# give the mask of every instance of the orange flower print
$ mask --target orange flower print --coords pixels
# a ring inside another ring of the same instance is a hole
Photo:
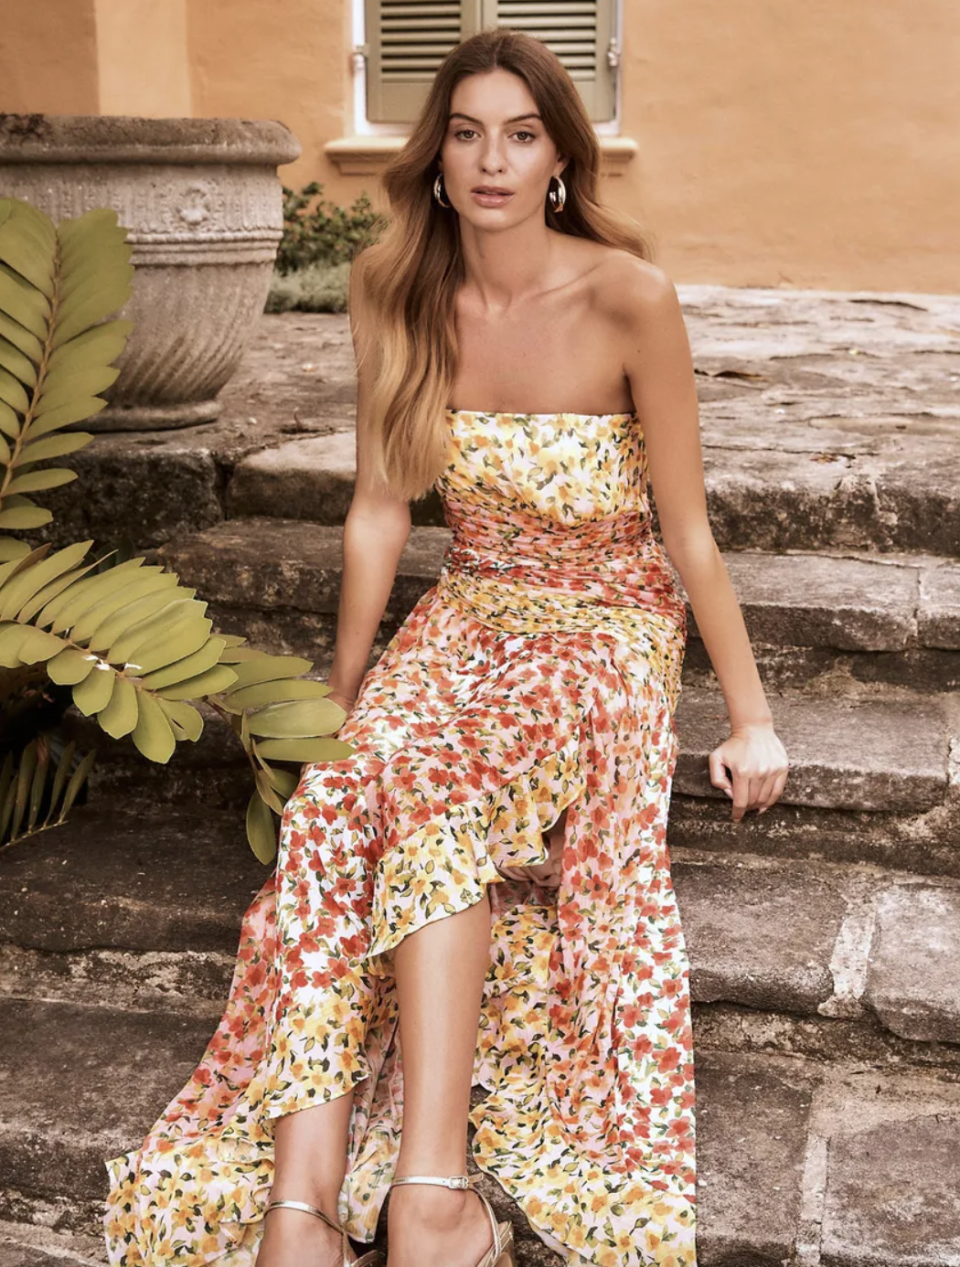
[[[105,1161],[111,1187],[104,1208],[104,1232],[111,1266],[254,1267],[273,1175],[273,1131],[277,1118],[353,1091],[354,1105],[339,1217],[355,1241],[372,1241],[399,1152],[404,1092],[392,950],[411,930],[474,905],[489,889],[492,917],[490,962],[483,993],[473,1082],[487,1093],[471,1110],[473,1158],[515,1201],[536,1235],[566,1262],[604,1267],[695,1267],[695,1096],[688,962],[670,871],[665,829],[678,746],[673,725],[686,640],[685,605],[652,529],[643,436],[637,413],[541,415],[447,411],[451,457],[437,484],[452,537],[437,582],[420,598],[366,678],[339,736],[355,748],[345,760],[306,765],[282,815],[276,867],[244,913],[234,974],[222,1019],[190,1081],[168,1105],[138,1149]],[[549,861],[548,831],[563,813],[554,884],[507,873]]]

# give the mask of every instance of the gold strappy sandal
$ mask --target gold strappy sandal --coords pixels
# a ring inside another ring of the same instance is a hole
[[[493,1234],[493,1245],[475,1267],[518,1267],[514,1241],[513,1227],[508,1221],[498,1222],[495,1212],[487,1198],[476,1186],[482,1177],[479,1173],[471,1176],[465,1175],[447,1178],[422,1176],[405,1176],[393,1179],[391,1186],[407,1183],[433,1184],[454,1189],[464,1189],[474,1191],[481,1200],[489,1218]]]
[[[384,1256],[378,1251],[372,1251],[358,1258],[354,1254],[345,1229],[318,1208],[307,1203],[294,1200],[272,1200],[267,1204],[264,1215],[274,1208],[285,1207],[297,1209],[311,1214],[321,1219],[330,1227],[341,1234],[343,1267],[384,1267]]]

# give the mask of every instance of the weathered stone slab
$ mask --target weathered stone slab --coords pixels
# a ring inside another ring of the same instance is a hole
[[[960,1103],[951,1111],[934,1111],[934,1107],[914,1102],[914,1113],[898,1113],[892,1119],[858,1130],[854,1125],[830,1139],[820,1261],[823,1267],[951,1267],[960,1262],[960,1192],[957,1181],[957,1160],[960,1155]]]
[[[847,650],[895,650],[915,642],[918,575],[915,567],[808,553],[778,555],[748,551],[726,551],[723,559],[741,604],[752,641],[790,646],[827,646]],[[694,616],[690,630],[697,630]]]
[[[227,488],[227,513],[229,517],[261,516],[312,521],[328,525],[342,525],[350,505],[356,470],[356,431],[352,428],[320,436],[309,436],[287,441],[252,454],[237,465]]]
[[[223,605],[264,610],[286,609],[335,615],[338,606],[342,571],[342,528],[293,521],[253,518],[226,522],[212,530],[168,543],[159,553],[162,560],[203,597]],[[412,533],[401,556],[386,616],[406,615],[420,596],[435,582],[450,535],[446,528],[428,528]]]
[[[105,1257],[99,1260],[83,1260],[72,1254],[68,1256],[55,1252],[49,1252],[43,1249],[24,1245],[17,1245],[8,1241],[0,1240],[0,1267],[77,1267],[84,1262],[107,1262]]]
[[[242,813],[204,811],[202,807],[165,805],[151,814],[137,803],[101,801],[78,808],[65,824],[18,843],[0,855],[0,940],[24,947],[61,952],[93,947],[155,950],[236,951],[240,917],[270,873],[248,848]]]
[[[780,644],[768,645],[751,638],[751,648],[765,689],[772,692],[822,690],[828,681],[830,693],[855,693],[865,686],[900,687],[917,692],[944,694],[960,691],[960,656],[956,651],[922,647],[911,647],[895,651],[841,651],[827,647],[799,647]],[[684,681],[716,687],[717,679],[704,645],[696,636],[688,640],[684,666]]]
[[[690,862],[674,857],[672,868],[691,967],[692,997],[699,1002],[730,1001],[761,1009],[816,1013],[818,1005],[832,996],[834,983],[829,963],[847,906],[837,869],[819,868],[814,864],[744,865],[736,858],[721,862]]]
[[[960,889],[918,884],[890,886],[879,897],[864,1000],[886,1026],[901,1036],[915,1040],[960,1042]]]
[[[21,1223],[0,1222],[0,1267],[105,1267],[107,1260],[103,1237],[80,1236],[51,1232],[48,1228]]]
[[[0,1207],[8,1189],[37,1198],[83,1202],[99,1201],[106,1195],[108,1179],[103,1162],[137,1145],[193,1071],[213,1033],[208,1021],[170,1014],[139,1013],[30,1000],[0,999],[0,1066],[9,1072],[0,1085]],[[78,1224],[65,1217],[63,1227],[85,1226],[84,1211]]]
[[[953,526],[957,508],[953,482],[960,472],[946,432],[907,463],[900,454],[872,452],[866,422],[858,442],[844,435],[840,445],[849,452],[824,451],[832,438],[810,420],[792,445],[748,408],[718,426],[710,422],[709,409],[704,409],[703,456],[709,518],[718,544],[725,549],[799,550],[844,546],[885,551],[927,549],[948,554],[960,553],[960,540]],[[228,488],[228,515],[252,514],[302,518],[329,524],[341,523],[349,506],[355,480],[355,435],[347,432],[284,443],[245,458],[237,467]],[[414,523],[442,525],[442,502],[434,492],[410,505]]]
[[[290,441],[261,450],[237,464],[227,488],[227,513],[229,517],[258,516],[306,520],[333,526],[342,525],[350,507],[356,479],[356,433],[354,424],[349,429]],[[445,523],[442,502],[436,489],[409,504],[413,525],[441,526]]]
[[[0,856],[0,994],[43,997],[114,1007],[174,1009],[200,1016],[217,1015],[230,985],[242,914],[269,874],[236,836],[242,814],[211,814],[205,806],[155,807],[149,811],[103,798],[78,810],[68,824]],[[673,870],[692,969],[692,994],[697,1003],[729,1002],[768,1012],[833,1015],[833,951],[851,902],[862,899],[868,882],[857,869],[806,860],[773,862],[742,855],[715,859],[674,850]],[[898,981],[920,962],[921,971],[907,997],[892,988],[868,1002],[883,1025],[898,1035],[960,1043],[960,1023],[950,1007],[950,959],[945,957],[939,999],[936,978],[928,1001],[921,946],[905,965],[899,962],[895,929],[886,957],[888,977]],[[945,916],[931,909],[923,926],[929,944],[953,943],[960,889],[946,881],[940,888],[927,884],[931,896],[940,893]],[[845,950],[846,975],[866,977],[868,925],[855,945]],[[844,986],[844,1007],[859,1012],[859,985],[854,998]]]
[[[952,594],[945,582],[954,574],[946,562],[929,568],[929,556],[899,555],[890,560],[811,553],[773,554],[757,551],[725,551],[724,557],[753,642],[792,647],[827,647],[848,651],[900,651],[918,644],[921,575],[942,577],[945,585],[936,590],[942,620],[934,625],[928,597],[924,628],[931,630],[937,647],[949,647]],[[171,540],[159,551],[160,557],[208,600],[241,608],[286,609],[336,614],[342,575],[342,527],[276,517],[253,516],[225,522],[201,533]],[[390,612],[403,615],[437,579],[452,534],[446,527],[414,526],[402,555],[390,604]],[[698,636],[695,617],[688,603],[690,634]],[[295,442],[299,445],[329,443],[325,441]]]
[[[817,1079],[803,1066],[789,1067],[757,1057],[703,1052],[695,1055],[697,1095],[698,1258],[715,1267],[778,1267],[793,1256],[797,1240],[804,1155],[811,1097]]]
[[[919,696],[912,700],[859,700],[840,697],[828,700],[778,695],[770,700],[775,725],[786,750],[791,769],[780,800],[786,803],[860,810],[918,812],[942,802],[947,791],[950,730],[944,707],[936,697]],[[728,797],[710,783],[707,755],[730,733],[723,695],[701,687],[683,688],[675,722],[681,745],[674,786],[685,795]]]
[[[668,829],[669,844],[727,856],[733,851],[773,858],[822,859],[835,862],[868,863],[922,875],[960,877],[960,854],[955,843],[960,836],[960,807],[949,800],[927,811],[849,811],[843,804],[833,807],[811,807],[779,799],[764,816],[752,810],[734,824],[729,798],[685,794],[675,789],[671,802]]]
[[[754,548],[769,551],[848,546],[882,551],[928,550],[945,555],[960,555],[960,456],[943,443],[911,462],[825,455],[825,461],[802,462],[795,453],[767,448],[753,452],[741,448],[732,463],[733,435],[727,447],[703,450],[709,516],[714,536],[721,549]],[[745,428],[749,419],[740,416],[738,423]]]
[[[137,951],[122,949],[95,949],[53,953],[43,950],[22,948],[9,943],[0,943],[0,995],[127,1009],[133,1011],[168,1010],[213,1021],[213,1028],[222,1014],[235,968],[240,917],[232,951]]]
[[[955,649],[960,647],[960,567],[944,562],[938,566],[922,569],[920,576],[920,606],[918,614],[918,632],[921,643],[928,646]]]
[[[78,472],[78,481],[43,493],[43,504],[55,513],[52,523],[31,533],[36,540],[53,540],[58,546],[89,538],[114,546],[126,535],[136,553],[181,533],[202,528],[222,521],[221,480],[215,453],[174,439],[170,433],[148,433],[132,437],[100,434],[88,447],[57,462]],[[156,442],[157,434],[171,437]]]
[[[917,1043],[894,1034],[869,1012],[857,1017],[827,1017],[801,1013],[764,1011],[732,1003],[695,1003],[691,1006],[698,1051],[740,1052],[762,1056],[776,1054],[793,1059],[807,1060],[820,1067],[849,1064],[856,1069],[884,1070],[895,1074],[907,1070],[928,1072],[933,1076],[960,1079],[960,1045],[948,1043]]]

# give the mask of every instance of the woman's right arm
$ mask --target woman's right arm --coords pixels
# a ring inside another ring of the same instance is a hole
[[[366,673],[372,646],[394,584],[398,563],[411,531],[410,503],[383,490],[371,475],[367,438],[367,403],[371,368],[368,353],[374,334],[363,284],[364,251],[354,260],[350,275],[348,308],[357,366],[356,478],[353,496],[343,528],[343,565],[334,656],[328,680],[333,698],[345,708],[352,705]]]

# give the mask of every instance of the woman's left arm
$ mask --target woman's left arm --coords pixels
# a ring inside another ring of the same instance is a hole
[[[781,795],[788,773],[787,755],[776,732],[737,597],[708,520],[696,385],[688,336],[677,293],[671,279],[656,266],[639,260],[637,266],[621,272],[618,302],[627,305],[627,319],[620,328],[629,331],[623,365],[641,423],[664,549],[679,573],[703,641],[720,684],[729,714],[731,736],[709,755],[711,782],[732,797],[734,821],[739,821],[749,807],[764,812]],[[723,767],[732,770],[732,782]]]

